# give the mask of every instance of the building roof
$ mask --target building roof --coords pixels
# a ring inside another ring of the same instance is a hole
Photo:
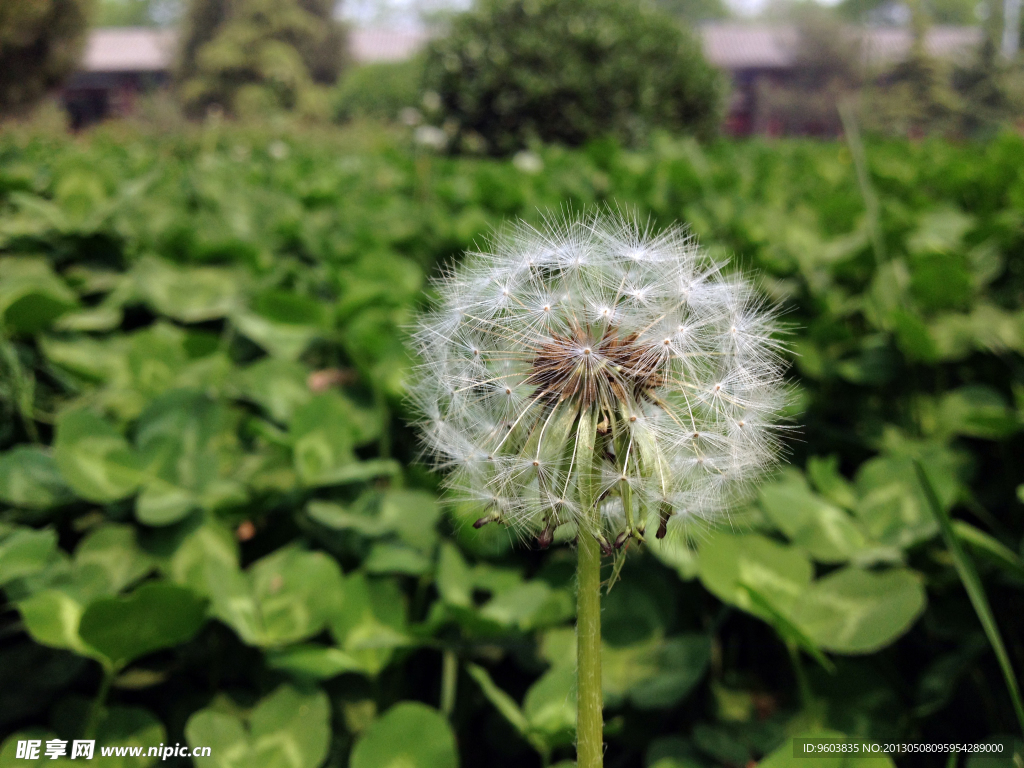
[[[99,28],[90,32],[84,54],[82,69],[88,72],[156,72],[168,70],[173,60],[176,38],[174,31],[145,28]]]
[[[787,69],[795,64],[798,39],[798,29],[792,25],[770,25],[751,23],[718,22],[705,24],[700,29],[705,55],[710,63],[722,69],[733,71],[744,69]],[[913,37],[910,29],[893,27],[849,27],[850,36],[861,39],[863,59],[869,66],[891,64],[905,58],[911,49]],[[925,49],[929,54],[938,58],[959,58],[967,55],[979,45],[982,39],[982,30],[978,27],[935,26],[928,29],[925,38]]]
[[[758,23],[714,22],[699,27],[705,54],[712,65],[731,71],[746,69],[785,69],[794,66],[797,38],[796,28],[791,25],[770,25]],[[142,28],[100,28],[90,32],[82,67],[85,72],[155,72],[169,69],[174,57],[176,37],[174,31]],[[429,33],[420,30],[355,29],[350,32],[350,51],[354,60],[360,63],[403,60],[420,50],[429,38]],[[851,28],[851,34],[861,34],[865,61],[874,65],[891,63],[905,58],[913,40],[909,30],[895,27],[866,27],[858,29]],[[937,27],[928,29],[925,44],[930,55],[946,58],[960,57],[974,49],[983,38],[979,27]]]
[[[394,30],[378,28],[352,29],[349,36],[350,54],[354,61],[365,63],[379,61],[395,61],[407,59],[420,50],[426,44],[430,34],[424,30]]]

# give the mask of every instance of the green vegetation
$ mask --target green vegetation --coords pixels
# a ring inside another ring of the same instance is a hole
[[[73,70],[82,51],[93,5],[92,0],[5,0],[0,9],[0,118],[25,112],[50,91],[58,86]]]
[[[420,107],[422,98],[423,64],[422,57],[414,57],[407,60],[395,62],[377,62],[351,67],[339,83],[334,96],[334,117],[342,121],[357,118],[371,118],[387,121],[396,121],[403,109]]]
[[[718,130],[721,89],[718,73],[704,60],[699,42],[667,14],[637,0],[483,0],[452,19],[450,33],[428,46],[425,84],[440,96],[440,119],[452,122],[460,148],[498,155],[509,154],[539,140],[575,146],[603,136],[612,136],[624,143],[636,143],[656,127],[708,136]]]
[[[277,112],[292,111],[311,117],[327,117],[330,101],[325,87],[335,83],[343,65],[346,52],[344,27],[333,18],[333,0],[192,0],[186,13],[178,74],[180,99],[190,116],[201,116],[214,106],[233,115],[264,118]]]
[[[415,434],[404,424],[407,359],[401,337],[430,274],[510,216],[536,220],[543,209],[605,203],[634,207],[656,227],[683,219],[715,254],[761,271],[765,291],[788,308],[794,401],[791,462],[724,526],[691,542],[666,540],[606,561],[602,655],[608,765],[735,767],[771,754],[771,766],[792,765],[787,735],[832,731],[896,742],[967,742],[1021,735],[1003,670],[1024,671],[1024,467],[1024,183],[1018,171],[1024,139],[1006,134],[985,145],[891,142],[853,145],[793,141],[709,145],[656,135],[644,152],[601,141],[577,150],[540,148],[530,162],[440,157],[415,148],[407,133],[358,123],[343,133],[283,132],[235,126],[156,136],[114,126],[75,140],[8,131],[0,142],[0,583],[9,606],[2,616],[0,715],[0,766],[14,766],[17,738],[96,738],[98,746],[186,743],[213,748],[196,766],[417,768],[544,766],[571,757],[574,726],[573,553],[563,546],[537,552],[494,525],[472,529],[480,510],[440,504],[435,476],[416,463]],[[933,765],[935,756],[905,756],[899,765]]]

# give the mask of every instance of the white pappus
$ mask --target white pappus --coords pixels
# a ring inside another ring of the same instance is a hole
[[[487,252],[472,252],[435,282],[439,301],[420,317],[412,337],[420,362],[410,392],[419,413],[426,452],[448,473],[447,483],[457,498],[478,501],[487,512],[476,525],[498,520],[549,545],[558,526],[567,525],[595,536],[607,551],[643,534],[650,523],[661,538],[674,519],[711,520],[724,514],[776,460],[779,452],[780,414],[787,401],[775,311],[742,275],[725,273],[680,226],[656,234],[628,216],[599,213],[546,221],[539,229],[520,223],[496,235]]]

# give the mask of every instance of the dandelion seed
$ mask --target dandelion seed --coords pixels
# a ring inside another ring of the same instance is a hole
[[[421,362],[412,389],[412,401],[424,416],[422,440],[439,468],[451,470],[447,482],[455,495],[489,507],[478,525],[497,519],[548,546],[560,526],[569,525],[596,538],[606,551],[653,527],[663,537],[675,519],[713,520],[726,512],[776,460],[779,450],[779,413],[784,404],[782,348],[772,308],[757,296],[749,282],[710,259],[680,227],[656,234],[626,216],[595,215],[548,222],[538,230],[521,223],[496,238],[490,252],[472,253],[437,281],[439,306],[422,317],[414,336]]]

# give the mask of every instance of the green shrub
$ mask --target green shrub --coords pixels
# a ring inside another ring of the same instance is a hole
[[[372,63],[353,68],[338,85],[335,95],[333,108],[335,119],[345,120],[357,117],[370,117],[393,121],[403,108],[415,106],[419,103],[423,73],[423,60],[417,57],[405,61]]]
[[[703,58],[697,39],[685,33],[670,16],[638,2],[617,0],[482,0],[474,9],[455,18],[449,35],[429,46],[425,82],[440,95],[442,118],[455,121],[462,146],[476,146],[494,154],[507,154],[535,140],[576,145],[608,134],[626,143],[634,143],[654,127],[711,135],[718,123],[721,90],[718,76]]]

